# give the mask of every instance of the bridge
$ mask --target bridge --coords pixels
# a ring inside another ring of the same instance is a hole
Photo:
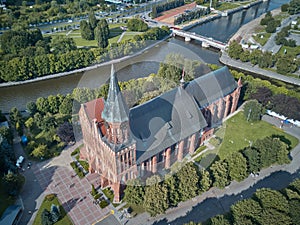
[[[212,47],[216,48],[220,50],[225,50],[227,44],[216,40],[212,38],[203,36],[195,33],[188,32],[188,31],[172,29],[173,35],[174,36],[178,35],[176,36],[184,37],[185,39],[185,41],[197,40],[202,42],[202,47],[208,48],[206,47]]]

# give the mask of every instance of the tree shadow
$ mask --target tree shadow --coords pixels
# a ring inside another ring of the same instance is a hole
[[[62,204],[62,207],[65,209],[66,213],[70,212],[71,210],[77,203],[82,201],[84,199],[77,198],[74,198],[70,199]]]
[[[233,194],[229,195],[225,194],[225,196],[208,198],[192,208],[191,210],[187,212],[185,216],[180,217],[172,221],[169,221],[165,218],[152,224],[156,225],[179,225],[187,223],[193,221],[197,223],[206,221],[206,220],[219,214],[224,214],[230,211],[230,207],[237,202],[243,199],[252,197],[256,190],[262,188],[270,188],[275,190],[279,190],[284,188],[288,186],[294,179],[300,177],[299,172],[299,170],[292,174],[285,171],[279,171],[272,173],[268,176],[261,180],[260,180],[252,186],[246,190]],[[215,189],[213,188],[208,191],[212,194],[215,194]],[[180,212],[180,208],[178,208],[178,213],[183,214]]]

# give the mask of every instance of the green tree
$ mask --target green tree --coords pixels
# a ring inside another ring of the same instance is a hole
[[[291,0],[289,4],[288,10],[289,14],[298,14],[300,11],[300,0]]]
[[[237,152],[230,155],[230,156],[226,158],[226,161],[228,165],[229,173],[230,178],[233,180],[239,181],[239,182],[243,180],[247,177],[247,164],[246,160],[243,155],[239,152]]]
[[[230,181],[229,176],[228,166],[226,162],[222,161],[215,161],[210,168],[211,172],[212,172],[213,180],[213,186],[221,188],[223,188],[227,185],[228,185]]]
[[[94,31],[95,39],[96,40],[99,47],[104,48],[108,46],[108,40],[109,36],[108,31],[106,24],[105,25],[106,20],[100,20],[97,25]]]
[[[64,53],[69,52],[73,50],[77,49],[76,45],[73,39],[74,38],[69,38],[62,35],[55,35],[57,36],[53,36],[51,40],[51,46],[53,53],[57,54],[60,53]]]
[[[165,211],[168,207],[168,201],[167,203],[168,197],[168,191],[165,185],[157,182],[153,184],[145,187],[145,195],[143,205],[147,212],[149,212],[151,216],[154,216],[161,213],[164,213]],[[153,180],[149,182],[152,184]],[[148,181],[149,177],[147,180]]]
[[[261,119],[262,109],[262,105],[256,100],[250,100],[252,101],[248,101],[244,106],[244,115],[247,121],[257,121]]]
[[[70,94],[68,94],[63,100],[60,106],[59,107],[59,113],[62,114],[71,114],[72,112],[73,105],[73,101]]]
[[[211,186],[212,181],[211,181],[209,172],[207,170],[203,169],[201,170],[200,171],[200,181],[199,183],[200,191],[203,192],[207,191]]]
[[[235,59],[239,59],[241,54],[243,53],[243,50],[241,45],[235,40],[231,42],[228,49],[228,54],[231,58]]]
[[[142,32],[147,30],[148,28],[148,26],[145,22],[140,19],[132,18],[127,21],[127,26],[130,31],[135,31]]]
[[[248,171],[252,173],[256,173],[260,171],[261,167],[260,160],[260,156],[258,150],[254,148],[250,147],[249,147],[244,150],[243,149],[243,153],[247,159],[248,169]]]
[[[91,12],[93,11],[89,12],[88,19],[89,24],[92,30],[96,28],[98,20],[97,22],[97,20],[93,12]]]
[[[197,195],[199,187],[198,185],[199,183],[199,179],[198,172],[196,166],[192,163],[188,163],[182,167],[176,174],[176,176],[178,180],[178,192],[182,201],[195,197]]]
[[[80,27],[81,37],[86,40],[93,40],[94,38],[94,31],[93,29],[87,21],[83,20],[80,23]]]
[[[37,107],[35,103],[36,102],[28,102],[26,105],[26,107],[32,117],[37,111]]]
[[[9,173],[5,175],[4,174],[3,179],[5,190],[9,195],[13,196],[17,196],[19,193],[19,192],[23,185],[25,180],[23,176],[19,174],[15,174],[11,172],[7,172]]]
[[[60,104],[59,99],[58,97],[53,95],[49,95],[47,99],[49,104],[49,108],[51,113],[56,114],[58,112]]]
[[[41,215],[41,217],[42,225],[51,225],[53,224],[52,217],[51,213],[46,209],[44,209]]]
[[[225,218],[224,215],[218,215],[210,219],[210,225],[229,225],[231,224],[228,219]]]
[[[50,107],[48,99],[43,97],[39,97],[36,101],[36,106],[38,111],[43,113],[45,114],[50,111]]]
[[[130,204],[132,204],[139,205],[143,203],[144,199],[145,191],[140,180],[136,179],[132,180],[127,181],[126,185],[126,189],[124,191],[124,200]]]
[[[170,206],[173,207],[177,206],[181,199],[180,200],[180,196],[178,188],[178,181],[175,176],[171,176],[167,178],[166,178],[164,182],[167,188],[168,192],[168,201]]]
[[[234,224],[256,224],[260,216],[262,209],[262,208],[258,202],[252,199],[246,199],[236,203],[232,206],[231,207],[231,212],[234,220]],[[248,221],[248,223],[245,223],[245,221]]]
[[[44,158],[48,156],[48,152],[47,145],[41,144],[39,145],[35,148],[34,149],[31,153],[32,156],[36,158]]]

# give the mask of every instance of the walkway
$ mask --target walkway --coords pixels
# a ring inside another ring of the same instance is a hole
[[[247,71],[251,73],[259,74],[259,75],[268,77],[274,79],[280,80],[285,82],[288,83],[300,86],[300,79],[298,78],[291,77],[282,75],[279,74],[271,71],[262,69],[257,66],[253,66],[252,64],[248,63],[244,63],[240,61],[232,59],[228,55],[228,54],[224,51],[223,50],[220,58],[220,62],[228,66],[239,69],[243,71]]]
[[[80,179],[75,173],[69,164],[72,160],[70,153],[83,143],[78,141],[75,146],[69,146],[64,150],[62,151],[61,155],[45,162],[33,163],[32,167],[23,173],[26,178],[26,182],[21,193],[21,195],[24,205],[24,212],[19,224],[32,224],[43,200],[46,194],[56,193],[62,205],[75,225],[82,225],[91,224],[99,220],[109,213],[111,209],[111,205],[102,210],[98,205],[93,204],[94,199],[89,193],[91,190],[91,185],[86,178]],[[17,155],[25,155],[17,137],[14,146]],[[29,213],[30,210],[33,214]]]
[[[212,188],[203,194],[185,202],[180,203],[178,207],[167,210],[166,214],[160,215],[154,218],[152,218],[146,213],[141,214],[136,217],[129,220],[127,224],[130,225],[148,225],[152,224],[159,225],[181,225],[190,221],[198,222],[202,222],[213,216],[227,212],[230,210],[231,205],[240,200],[251,197],[256,190],[264,187],[278,190],[285,187],[294,179],[300,177],[300,143],[291,151],[292,160],[290,164],[284,165],[272,166],[261,171],[258,177],[254,177],[250,176],[240,183],[234,181],[224,189]],[[282,128],[288,133],[291,134],[300,139],[300,128],[287,126]],[[267,116],[263,116],[263,120],[280,127],[280,120]]]

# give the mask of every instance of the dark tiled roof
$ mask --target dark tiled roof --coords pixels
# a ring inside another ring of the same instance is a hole
[[[128,117],[129,111],[128,107],[121,93],[117,78],[115,74],[114,68],[112,64],[111,71],[111,75],[109,88],[107,100],[105,102],[105,107],[102,113],[102,117],[106,122],[117,123],[128,121]]]
[[[237,84],[227,67],[223,67],[215,71],[209,73],[194,80],[190,82],[186,85],[185,89],[190,95],[194,97],[195,100],[200,108],[206,107],[215,101],[233,92],[237,88]]]
[[[202,114],[193,98],[182,88],[178,87],[162,95],[157,97],[142,105],[135,107],[130,110],[130,126],[133,137],[136,141],[137,151],[137,163],[141,162],[183,139],[184,139],[197,132],[202,128],[206,127],[207,124]]]

